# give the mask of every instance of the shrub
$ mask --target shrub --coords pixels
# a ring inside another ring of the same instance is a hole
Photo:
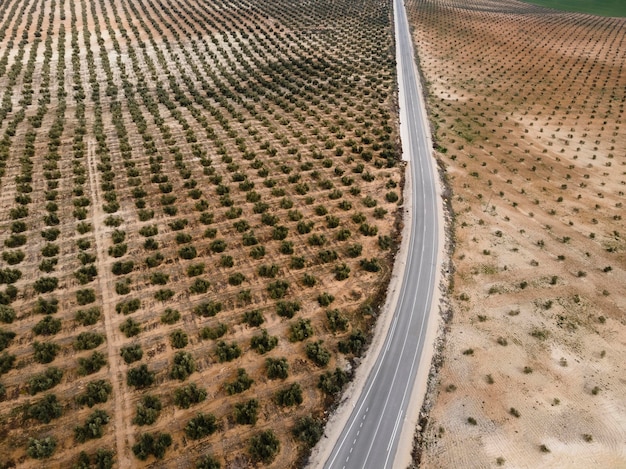
[[[250,327],[257,327],[261,325],[265,320],[262,314],[259,310],[254,310],[252,311],[245,311],[243,318],[243,322],[247,323]]]
[[[340,392],[349,379],[347,373],[340,369],[341,368],[337,368],[332,372],[328,371],[321,375],[318,382],[318,388],[327,394],[330,395],[336,394]]]
[[[227,247],[227,243],[223,240],[222,239],[218,239],[213,241],[212,241],[209,247],[211,251],[215,253],[219,253],[224,252]]]
[[[28,381],[29,394],[34,395],[40,392],[45,391],[59,384],[63,376],[63,372],[59,369],[55,367],[50,367],[43,372],[33,375]]]
[[[229,395],[240,393],[250,388],[255,381],[251,378],[250,378],[245,369],[239,368],[237,372],[237,378],[232,382],[224,384],[226,390]]]
[[[325,307],[329,305],[334,301],[335,297],[332,295],[326,292],[325,292],[318,296],[317,300],[320,306]]]
[[[97,404],[107,402],[108,398],[112,391],[112,386],[108,381],[102,380],[96,380],[87,384],[85,392],[76,397],[76,402],[81,406],[86,405],[90,408]]]
[[[362,245],[358,244],[353,244],[348,247],[346,252],[347,252],[348,257],[355,258],[360,256],[362,252]]]
[[[251,342],[251,348],[255,350],[260,354],[264,354],[269,351],[275,348],[278,342],[278,337],[272,336],[268,334],[267,330],[263,329],[261,335],[252,337]]]
[[[161,253],[157,253],[152,256],[147,257],[145,261],[146,265],[151,268],[159,266],[163,261],[164,259],[163,255]]]
[[[99,352],[95,351],[90,357],[84,358],[79,358],[78,361],[79,366],[77,371],[79,375],[83,376],[87,375],[92,374],[98,371],[107,363],[105,358],[103,354]]]
[[[298,383],[294,383],[286,388],[278,391],[275,396],[275,400],[278,405],[285,406],[292,406],[301,404],[303,401],[302,391],[301,387]]]
[[[211,455],[205,455],[197,461],[196,465],[196,469],[221,469],[221,463]]]
[[[253,247],[250,251],[250,256],[254,259],[260,259],[264,257],[266,253],[265,247],[261,245],[258,245]]]
[[[248,450],[253,461],[256,462],[262,462],[265,464],[269,464],[274,460],[280,449],[280,442],[273,432],[270,430],[262,432],[251,438],[249,448]]]
[[[190,286],[188,291],[192,294],[202,294],[207,292],[210,285],[210,282],[207,280],[198,278],[194,280],[194,281]]]
[[[197,416],[188,421],[188,422],[184,429],[186,436],[194,440],[202,438],[209,435],[213,434],[218,428],[217,420],[213,414],[205,414],[199,413]]]
[[[0,356],[0,375],[4,374],[12,369],[15,363],[16,359],[15,355],[9,354],[7,352],[3,352]]]
[[[55,277],[42,277],[35,281],[33,287],[37,293],[43,293],[50,292],[56,289],[58,285],[58,279]],[[11,283],[6,281],[2,282],[3,278],[2,277],[2,273],[0,273],[0,283]]]
[[[53,297],[49,299],[45,299],[40,297],[37,302],[34,308],[33,312],[37,314],[55,314],[58,310],[58,300]]]
[[[276,304],[276,312],[279,316],[284,317],[290,319],[294,316],[295,313],[299,311],[301,307],[299,302],[295,301],[278,301]]]
[[[16,335],[14,332],[10,331],[5,331],[2,329],[0,329],[0,351],[4,350],[10,343],[14,338]]]
[[[234,342],[227,344],[223,341],[218,341],[216,349],[216,353],[218,357],[220,363],[224,362],[231,361],[237,358],[241,355],[241,350],[238,345]]]
[[[103,429],[101,428],[110,421],[110,418],[106,412],[102,410],[95,410],[86,420],[83,426],[75,426],[74,431],[75,441],[82,443],[90,439],[94,439],[102,437]]]
[[[124,256],[126,253],[128,248],[126,244],[116,244],[114,245],[109,247],[108,252],[108,253],[111,257],[118,258]]]
[[[91,457],[83,451],[79,454],[78,462],[72,466],[72,469],[90,469],[94,467],[100,469],[112,469],[114,462],[114,455],[113,451],[107,450],[100,447]]]
[[[124,322],[120,324],[119,328],[122,333],[128,338],[133,337],[137,335],[141,332],[141,328],[140,324],[131,318],[127,318]]]
[[[290,341],[294,342],[297,341],[302,341],[312,336],[313,332],[310,319],[304,319],[300,318],[294,323],[290,324]]]
[[[36,341],[33,342],[34,356],[35,361],[42,364],[46,364],[52,362],[55,358],[60,349],[59,345],[51,342],[43,343]]]
[[[308,358],[312,360],[317,366],[321,367],[325,366],[329,363],[331,356],[329,351],[322,345],[324,341],[320,341],[308,343],[305,348],[306,353]]]
[[[141,307],[141,303],[140,299],[136,298],[122,302],[116,304],[116,311],[119,315],[121,313],[127,315],[132,313],[136,311]]]
[[[242,273],[238,272],[231,274],[228,279],[228,283],[233,286],[237,286],[241,284],[242,282],[246,280],[246,278]]]
[[[278,274],[280,269],[279,268],[276,264],[270,264],[272,265],[263,264],[265,265],[261,265],[258,269],[258,272],[259,276],[269,278],[273,278]]]
[[[180,351],[175,354],[173,361],[172,369],[170,372],[170,378],[179,380],[183,381],[191,374],[196,370],[196,365],[192,355],[189,352]]]
[[[14,265],[18,264],[23,261],[25,257],[25,253],[19,249],[15,251],[5,251],[2,253],[2,257],[5,262],[10,265]]]
[[[188,260],[193,259],[197,256],[197,252],[194,246],[185,246],[181,248],[180,248],[178,252],[179,256],[183,259],[184,259]]]
[[[338,309],[328,310],[326,313],[328,321],[328,325],[331,331],[335,332],[339,330],[343,331],[347,329],[348,322],[347,318],[340,313]]]
[[[286,358],[281,358],[277,359],[271,358],[266,358],[266,372],[269,379],[287,379],[288,375],[289,366]]]
[[[172,298],[175,294],[174,290],[168,289],[161,289],[154,293],[154,298],[158,301],[164,302]]]
[[[222,303],[218,302],[208,301],[210,302],[205,302],[195,306],[193,309],[193,314],[200,315],[204,317],[212,317],[222,310]]]
[[[252,399],[245,402],[235,404],[234,413],[234,418],[237,423],[243,425],[255,425],[257,419],[259,407],[260,407],[258,402],[256,399]]]
[[[135,264],[133,261],[118,261],[112,264],[111,271],[115,275],[125,275],[131,273]]]
[[[304,443],[308,448],[312,448],[321,438],[323,434],[323,423],[320,421],[309,416],[298,418],[292,430],[293,436],[298,440]]]
[[[127,372],[127,384],[134,387],[139,388],[145,388],[154,384],[155,376],[154,372],[148,371],[147,365],[143,364],[133,368],[129,369]]]
[[[336,265],[333,269],[334,275],[335,273],[335,278],[336,280],[340,281],[344,280],[348,278],[351,270],[349,266],[347,264],[343,263],[342,264]]]
[[[393,244],[393,241],[390,236],[386,235],[384,235],[378,237],[378,241],[379,247],[383,250],[387,250],[391,248]]]
[[[376,258],[373,258],[369,259],[362,259],[360,262],[360,267],[369,272],[378,272],[381,268],[379,260]]]
[[[149,394],[143,396],[137,404],[135,417],[133,419],[133,424],[140,426],[153,424],[158,419],[162,406],[160,399],[157,397]]]
[[[187,269],[187,275],[190,277],[198,276],[203,274],[205,269],[205,264],[203,263],[200,263],[196,264],[191,264]]]
[[[318,253],[318,257],[321,263],[328,263],[333,261],[337,259],[338,257],[336,251],[332,250],[323,250]]]
[[[149,433],[141,435],[138,442],[132,447],[133,452],[138,459],[142,460],[146,460],[150,455],[154,455],[158,459],[163,459],[167,449],[172,443],[172,439],[170,435],[166,433],[154,432],[156,433]]]
[[[38,322],[32,329],[35,334],[40,335],[53,335],[57,333],[61,330],[62,326],[61,320],[57,318],[50,316],[46,316]]]
[[[177,329],[170,334],[170,340],[172,347],[177,349],[184,348],[188,343],[188,338],[187,334],[183,331],[179,329]]]
[[[198,388],[195,383],[190,383],[190,384],[177,389],[174,394],[174,401],[175,405],[182,409],[186,409],[193,405],[201,402],[206,399],[207,393],[204,388]]]
[[[278,280],[270,283],[267,287],[267,291],[272,299],[278,299],[283,298],[286,294],[289,287],[289,283],[282,280]]]
[[[27,447],[26,452],[29,457],[37,459],[45,459],[51,456],[54,452],[56,448],[56,440],[52,437],[46,437],[41,439],[29,438],[28,446]]]
[[[86,310],[78,310],[75,315],[75,321],[79,323],[79,324],[83,326],[87,326],[95,324],[100,319],[101,313],[99,307],[93,307]]]
[[[27,418],[35,419],[43,423],[49,423],[52,419],[59,418],[62,414],[62,407],[54,394],[48,394],[36,403],[26,407],[25,414]]]
[[[227,327],[224,323],[219,323],[214,327],[204,327],[200,332],[200,337],[205,340],[210,339],[215,340],[223,336],[227,331]]]
[[[293,269],[301,269],[305,267],[305,265],[306,261],[304,257],[298,256],[294,256],[291,258],[290,267]]]
[[[349,337],[346,340],[338,342],[338,348],[340,352],[346,354],[351,353],[355,355],[360,355],[364,348],[367,342],[367,338],[363,332],[358,330],[351,333]]]
[[[14,309],[9,306],[1,304],[0,305],[0,322],[7,324],[9,324],[13,322],[16,318],[16,314],[14,310]]]
[[[141,359],[143,355],[143,352],[140,344],[132,344],[134,345],[124,346],[120,349],[120,354],[126,363],[128,364],[132,363]]]
[[[288,228],[284,226],[280,225],[279,226],[275,226],[273,229],[272,235],[272,239],[277,240],[281,240],[281,241],[287,238],[288,234]]]
[[[168,283],[169,279],[169,275],[163,272],[155,272],[150,276],[150,281],[152,285],[165,285]]]
[[[76,298],[79,305],[84,305],[92,303],[96,301],[96,297],[94,289],[84,289],[76,291]]]
[[[281,254],[290,255],[294,253],[293,244],[291,241],[282,241],[279,248],[279,251]]]

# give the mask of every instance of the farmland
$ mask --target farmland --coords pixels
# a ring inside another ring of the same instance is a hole
[[[569,11],[579,12],[605,16],[620,17],[626,16],[626,5],[619,0],[610,0],[596,1],[591,3],[581,0],[532,0],[527,3],[529,3],[555,9]]]
[[[441,347],[437,378],[432,383],[414,455],[421,467],[623,467],[626,462],[623,443],[626,437],[626,396],[623,384],[626,335],[624,283],[626,279],[623,207],[626,182],[626,132],[624,128],[626,19],[547,11],[541,7],[515,1],[410,0],[407,6],[423,75],[429,89],[429,109],[439,161],[445,168],[452,195],[449,202],[454,215],[452,264],[445,340]]]
[[[391,2],[279,2],[139,0],[12,0],[0,5],[0,323],[0,467],[146,467],[166,463],[172,467],[248,467],[253,463],[286,468],[297,464],[319,437],[326,410],[336,400],[366,344],[388,281],[401,223],[399,216],[403,183],[399,153]]]

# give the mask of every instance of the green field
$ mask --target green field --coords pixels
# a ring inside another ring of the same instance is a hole
[[[531,0],[526,2],[560,10],[571,11],[593,14],[602,16],[617,17],[626,17],[626,2],[623,0],[595,0],[591,1],[587,0]]]

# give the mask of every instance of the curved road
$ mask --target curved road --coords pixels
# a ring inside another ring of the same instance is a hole
[[[426,116],[418,82],[411,37],[405,10],[402,0],[394,0],[397,56],[399,77],[402,138],[404,158],[409,161],[412,207],[408,254],[398,302],[386,339],[350,416],[324,467],[328,469],[380,469],[393,467],[396,453],[423,348],[436,278],[438,242],[438,217],[435,178]]]

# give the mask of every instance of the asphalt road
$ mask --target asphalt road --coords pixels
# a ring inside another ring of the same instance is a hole
[[[401,121],[404,157],[408,162],[412,184],[412,219],[406,268],[396,309],[384,344],[347,422],[324,467],[330,469],[380,469],[393,467],[396,453],[425,340],[426,328],[430,312],[437,268],[438,226],[435,180],[435,173],[427,130],[425,113],[419,89],[412,44],[405,10],[402,0],[394,0],[396,27],[396,44],[399,49],[398,71],[401,75],[400,105],[405,122]]]

